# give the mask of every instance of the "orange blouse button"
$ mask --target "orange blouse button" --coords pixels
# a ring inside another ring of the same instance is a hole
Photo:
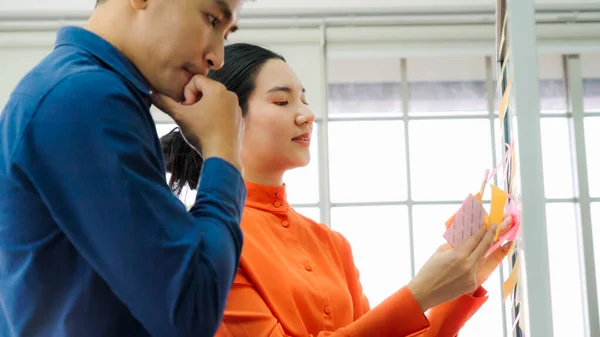
[[[277,192],[276,195],[277,198],[280,199],[282,198],[282,193],[281,192]]]
[[[327,305],[324,309],[325,314],[329,315],[332,311],[332,308],[328,306]]]
[[[313,268],[311,264],[307,262],[304,267],[305,267],[306,270],[310,272],[311,270],[312,272]]]
[[[289,228],[289,222],[285,220],[281,222],[282,226],[287,228],[288,226]]]
[[[282,205],[283,204],[279,201],[276,201],[272,204],[276,207],[281,207]]]

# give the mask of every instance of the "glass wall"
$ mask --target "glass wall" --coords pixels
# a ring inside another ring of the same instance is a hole
[[[285,178],[290,201],[300,212],[318,221],[326,214],[333,229],[344,234],[351,243],[365,292],[374,306],[408,282],[439,245],[443,244],[444,221],[455,211],[467,194],[478,190],[483,170],[495,166],[503,155],[497,117],[496,68],[493,58],[483,56],[464,56],[391,58],[330,58],[327,64],[327,114],[319,114],[313,134],[312,162],[309,166],[289,172]],[[600,54],[581,55],[582,97],[568,97],[563,55],[542,53],[539,57],[542,141],[553,308],[555,336],[583,335],[583,300],[580,295],[582,282],[577,231],[580,225],[573,129],[569,100],[583,99],[586,115],[585,124],[592,216],[594,224],[596,247],[600,246],[600,157],[593,149],[600,133]],[[499,270],[485,284],[491,298],[463,329],[461,337],[479,337],[484,329],[488,337],[501,337],[510,334],[511,325],[503,315],[502,282],[507,275],[507,269],[502,276]],[[330,200],[320,200],[320,191],[326,187]],[[319,183],[320,173],[329,177],[325,187]],[[175,125],[159,125],[159,133],[164,133]],[[326,161],[319,161],[319,151],[327,149]],[[596,250],[596,263],[599,267],[600,255]],[[186,202],[193,203],[193,194]],[[318,132],[325,126],[326,133]]]

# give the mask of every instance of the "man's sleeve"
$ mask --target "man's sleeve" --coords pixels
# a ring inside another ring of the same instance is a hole
[[[245,200],[246,190],[239,171],[220,158],[207,159],[204,165],[194,207],[189,213],[167,186],[163,162],[148,113],[131,95],[126,87],[114,74],[86,72],[71,76],[56,86],[47,96],[28,125],[14,158],[15,163],[31,181],[46,204],[53,218],[78,252],[107,283],[152,336],[213,336],[219,325],[241,253],[242,235],[239,225]]]

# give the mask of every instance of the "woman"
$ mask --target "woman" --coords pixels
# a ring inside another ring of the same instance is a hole
[[[236,44],[225,47],[225,65],[221,70],[210,72],[209,77],[224,84],[227,89],[236,93],[245,119],[245,128],[241,155],[248,195],[241,225],[245,235],[242,257],[229,297],[219,336],[249,337],[288,336],[370,336],[455,336],[463,325],[486,300],[486,291],[480,286],[506,255],[506,245],[487,259],[482,258],[493,242],[493,231],[482,230],[454,249],[444,246],[435,253],[411,282],[372,310],[362,291],[358,272],[354,264],[350,245],[342,235],[295,212],[287,202],[283,175],[288,170],[307,165],[310,159],[309,149],[314,115],[307,106],[305,91],[296,75],[281,56],[260,47],[246,44]],[[185,142],[179,131],[174,130],[161,139],[172,190],[178,194],[185,185],[197,186],[202,160]],[[423,314],[431,308],[429,315]]]

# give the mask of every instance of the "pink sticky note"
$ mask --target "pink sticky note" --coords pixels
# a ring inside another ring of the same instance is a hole
[[[443,237],[454,247],[460,244],[464,240],[474,234],[483,224],[485,217],[485,210],[482,205],[473,195],[470,194],[463,202],[452,223],[448,228]]]

